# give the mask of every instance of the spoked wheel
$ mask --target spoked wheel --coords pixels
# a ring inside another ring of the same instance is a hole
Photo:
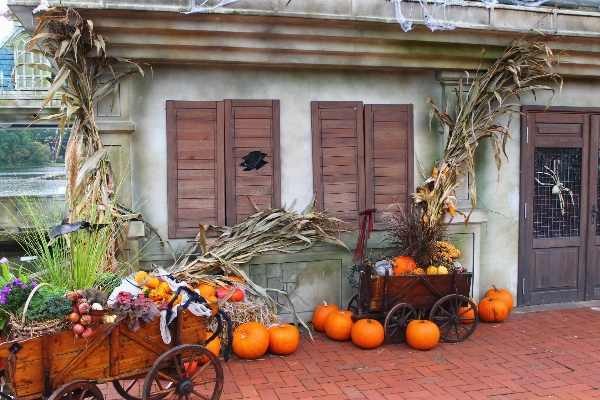
[[[406,341],[406,327],[411,320],[416,319],[416,313],[414,308],[410,304],[404,303],[400,303],[393,307],[389,312],[385,319],[384,327],[385,331],[385,337],[393,344],[402,343]]]
[[[431,310],[430,316],[430,320],[438,325],[440,332],[440,339],[445,342],[459,342],[470,336],[475,330],[478,322],[477,307],[475,303],[467,297],[457,294],[451,294],[442,298],[436,302]]]
[[[130,378],[112,381],[115,390],[126,400],[142,400],[143,389],[146,375],[140,375]],[[154,388],[167,388],[171,382],[165,381],[161,381],[158,378],[154,383]],[[149,400],[160,400],[167,396],[166,394],[154,396]]]
[[[86,380],[77,380],[64,384],[53,392],[51,396],[47,399],[50,400],[62,399],[69,400],[103,400],[104,398],[102,393],[96,385]]]
[[[146,377],[143,389],[143,400],[151,400],[157,398],[166,397],[170,399],[186,399],[197,398],[214,400],[219,398],[223,389],[224,376],[221,364],[217,356],[203,346],[189,344],[175,347],[164,353],[156,360]],[[208,361],[203,364],[206,356]]]
[[[358,294],[359,293],[355,294],[348,300],[346,309],[347,311],[351,311],[356,315],[358,312]]]

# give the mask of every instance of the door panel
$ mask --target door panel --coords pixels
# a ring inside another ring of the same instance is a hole
[[[600,299],[600,220],[599,215],[592,210],[600,208],[600,174],[598,171],[600,167],[600,147],[599,143],[600,137],[600,116],[596,115],[591,115],[591,127],[590,131],[591,137],[590,143],[596,144],[590,150],[591,155],[590,159],[589,190],[589,203],[591,203],[589,220],[588,249],[588,268],[586,274],[586,300]]]

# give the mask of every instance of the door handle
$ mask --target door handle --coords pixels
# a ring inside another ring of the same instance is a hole
[[[596,214],[600,214],[600,210],[596,207],[596,203],[593,203],[592,208],[592,212]]]

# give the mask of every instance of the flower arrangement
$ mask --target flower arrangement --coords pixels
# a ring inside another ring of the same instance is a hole
[[[154,318],[160,315],[160,311],[158,305],[151,299],[142,294],[136,296],[129,292],[122,291],[117,294],[115,302],[111,305],[110,310],[117,315],[117,322],[125,320],[127,323],[130,330],[136,333],[140,328],[142,322],[152,322]]]
[[[449,272],[452,272],[456,266],[460,256],[461,256],[461,252],[455,246],[450,243],[443,241],[437,241],[436,244],[437,251],[432,255],[432,263],[439,266],[443,266],[447,268]]]
[[[7,313],[12,314],[16,314],[24,305],[31,292],[35,287],[37,282],[33,278],[28,281],[24,278],[17,278],[5,285],[0,292],[0,308]]]

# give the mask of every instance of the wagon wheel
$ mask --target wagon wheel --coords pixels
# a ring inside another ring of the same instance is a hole
[[[431,310],[430,316],[430,320],[437,324],[440,330],[440,337],[443,342],[459,342],[470,336],[476,328],[478,320],[477,313],[477,307],[475,303],[467,297],[457,294],[451,294],[442,298],[436,302]],[[465,321],[465,314],[471,311],[474,311],[474,317]],[[466,307],[464,310],[458,310],[462,307]]]
[[[142,399],[149,400],[162,396],[181,399],[188,398],[218,399],[223,389],[224,376],[221,364],[217,356],[202,345],[188,344],[175,347],[159,356],[148,373],[144,384]],[[205,356],[209,359],[205,364],[201,363]]]
[[[358,312],[358,294],[359,293],[355,294],[348,300],[346,310],[351,311],[356,315]]]
[[[143,387],[145,382],[145,375],[137,375],[139,376],[131,377],[126,379],[116,380],[112,382],[115,389],[119,395],[126,400],[142,400]],[[167,387],[172,383],[161,381],[157,378],[155,382],[155,387],[159,387],[160,384],[163,387]],[[162,399],[167,396],[166,395],[161,395],[153,396],[150,400],[158,400]]]
[[[384,322],[385,336],[393,344],[402,343],[406,341],[406,327],[411,320],[416,319],[416,311],[410,304],[404,303],[400,303],[393,307],[387,315]]]
[[[82,400],[86,399],[103,400],[104,398],[102,393],[96,385],[86,380],[78,380],[63,384],[63,385],[54,391],[48,400],[66,399],[67,400]]]

